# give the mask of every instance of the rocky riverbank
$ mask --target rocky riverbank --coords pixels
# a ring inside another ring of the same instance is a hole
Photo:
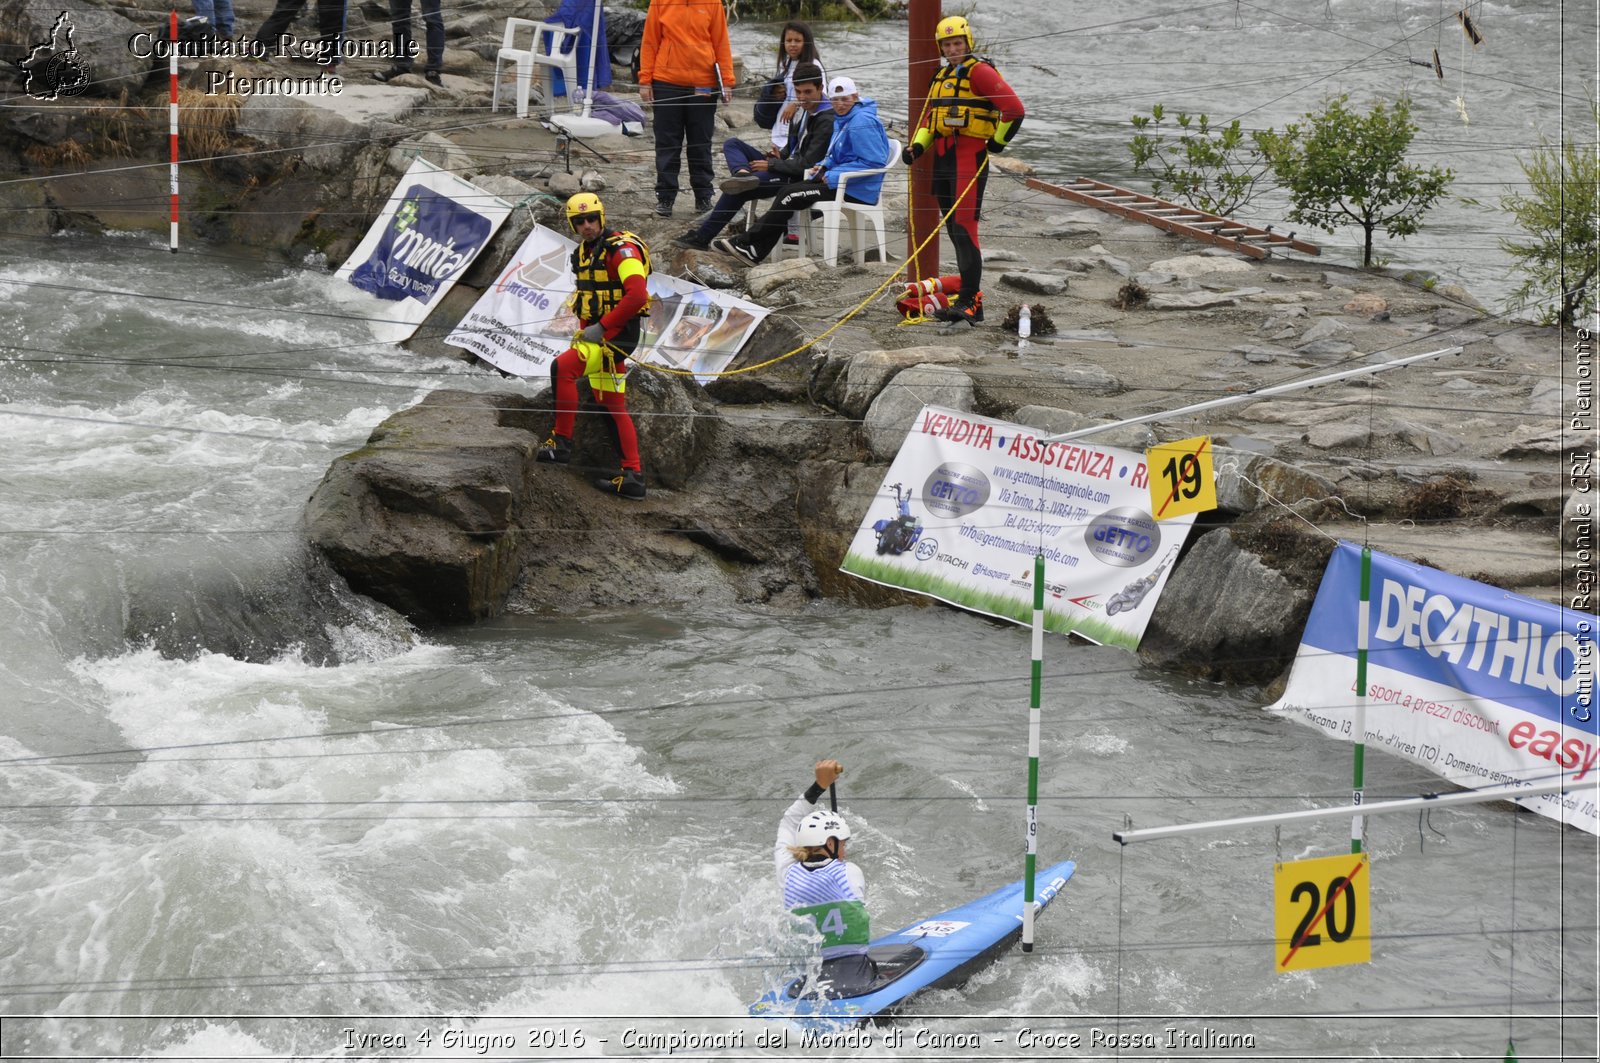
[[[495,614],[694,599],[796,606],[821,595],[869,606],[923,600],[840,575],[836,567],[911,419],[926,401],[1060,432],[1371,362],[1459,346],[1461,352],[1378,377],[1106,434],[1098,442],[1141,448],[1155,440],[1210,434],[1216,443],[1221,509],[1201,519],[1179,560],[1140,652],[1151,663],[1221,678],[1263,680],[1279,674],[1292,651],[1334,538],[1342,536],[1528,595],[1556,599],[1567,577],[1559,529],[1572,459],[1594,441],[1565,429],[1574,396],[1563,382],[1561,335],[1492,318],[1462,291],[1295,255],[1257,263],[1049,197],[1022,184],[1023,162],[1006,157],[990,182],[984,227],[989,325],[956,333],[934,325],[900,327],[888,293],[874,295],[899,262],[826,267],[793,261],[747,269],[724,257],[670,247],[691,219],[653,217],[649,138],[602,137],[569,153],[536,121],[488,111],[501,16],[478,13],[452,21],[444,84],[370,81],[379,60],[347,62],[339,96],[195,98],[185,138],[214,161],[190,170],[188,234],[340,263],[411,159],[421,153],[520,205],[512,220],[411,346],[430,354],[461,353],[438,343],[536,220],[561,226],[560,200],[580,187],[601,191],[611,217],[645,236],[661,268],[714,287],[736,289],[775,310],[732,368],[765,362],[833,329],[826,339],[758,372],[725,377],[709,386],[641,371],[630,388],[652,490],[644,504],[626,505],[592,490],[586,477],[611,462],[601,425],[584,426],[572,469],[534,465],[531,454],[548,428],[548,398],[519,382],[492,396],[442,392],[378,425],[367,446],[336,461],[307,506],[308,538],[353,586],[424,624],[465,622]],[[115,114],[68,110],[64,101],[11,117],[0,145],[17,174],[82,174],[0,187],[35,227],[165,228],[164,169],[72,161],[112,140],[132,158],[157,158],[165,122],[112,124]],[[1058,329],[1018,353],[1014,335],[994,324],[1021,301],[1043,309]],[[888,187],[890,225],[904,232],[904,182]],[[363,7],[351,35],[381,39],[387,27]],[[186,63],[185,82],[194,93],[216,60]],[[269,5],[241,3],[240,26],[256,25]],[[131,26],[156,15],[118,8]],[[127,98],[157,108],[153,88]]]

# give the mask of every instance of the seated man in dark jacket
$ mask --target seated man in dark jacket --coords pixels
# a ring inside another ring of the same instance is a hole
[[[790,124],[788,141],[781,156],[756,159],[745,166],[751,173],[738,175],[721,182],[722,193],[714,207],[699,226],[673,241],[676,245],[704,250],[730,220],[751,200],[774,196],[782,185],[803,179],[807,171],[823,158],[830,143],[835,115],[829,103],[823,99],[822,72],[815,64],[803,64],[797,69],[793,79],[798,107]]]
[[[859,180],[846,183],[845,200],[870,206],[878,203],[890,146],[874,100],[861,98],[855,82],[847,77],[833,77],[828,94],[835,115],[828,153],[806,174],[808,179],[780,185],[773,206],[764,213],[752,230],[739,239],[717,238],[711,247],[753,266],[764,260],[782,238],[791,217],[825,199],[836,199],[841,181],[857,172],[866,171]]]

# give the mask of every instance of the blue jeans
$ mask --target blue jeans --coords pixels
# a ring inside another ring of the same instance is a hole
[[[730,138],[723,143],[724,156],[730,174],[737,174],[752,162],[770,158],[765,151],[737,138]],[[766,173],[751,174],[764,183],[777,183],[781,180],[777,175]]]
[[[213,32],[219,37],[232,37],[234,29],[234,14],[231,0],[193,0],[193,9],[195,14],[205,18]]]

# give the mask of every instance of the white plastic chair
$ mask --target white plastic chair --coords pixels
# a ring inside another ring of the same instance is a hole
[[[569,106],[577,80],[576,40],[581,32],[580,28],[513,17],[506,20],[502,45],[496,55],[492,111],[497,111],[501,88],[503,64],[511,64],[514,68],[516,83],[516,115],[524,119],[528,113],[530,91],[536,66],[547,66],[563,71]],[[532,30],[532,39],[526,47],[517,47],[518,32],[525,28]],[[546,91],[545,96],[551,116],[555,114],[554,91]],[[550,50],[542,50],[547,41]]]
[[[822,259],[827,266],[837,266],[840,232],[845,213],[850,216],[854,262],[864,263],[868,242],[867,226],[871,226],[875,233],[879,261],[888,262],[888,254],[883,203],[887,189],[881,190],[877,203],[869,205],[852,202],[845,199],[849,181],[877,174],[889,174],[899,168],[901,142],[890,138],[888,163],[882,167],[852,172],[840,175],[835,199],[816,202],[810,209],[821,212],[822,238]],[[810,254],[815,241],[810,210],[801,211],[800,237],[797,249],[802,257]]]

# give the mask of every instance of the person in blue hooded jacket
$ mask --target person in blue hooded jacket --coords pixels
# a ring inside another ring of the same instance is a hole
[[[723,238],[713,241],[711,247],[753,265],[763,260],[782,239],[791,216],[819,201],[836,197],[840,177],[854,171],[877,169],[888,164],[890,145],[873,100],[862,98],[852,78],[835,76],[830,83],[829,98],[836,116],[827,152],[804,181],[782,186],[771,209],[740,239]],[[877,204],[884,175],[875,174],[847,183],[845,197],[849,201],[868,205]]]

